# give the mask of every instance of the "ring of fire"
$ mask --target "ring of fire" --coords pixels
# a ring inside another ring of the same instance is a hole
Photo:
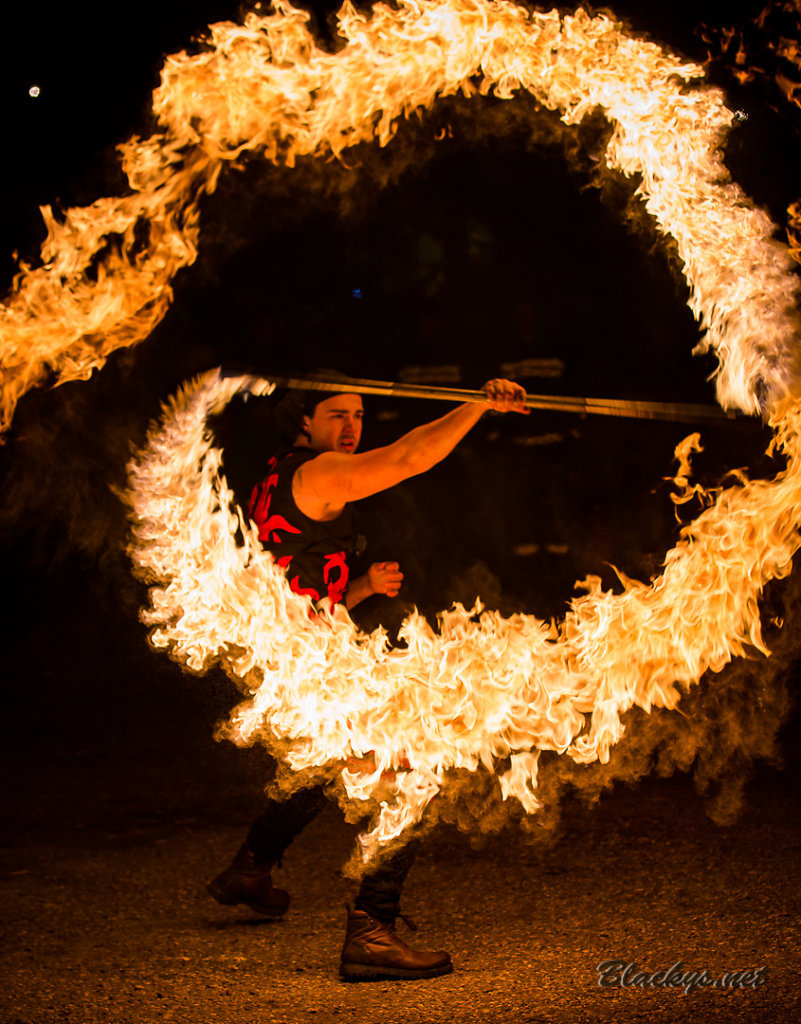
[[[339,16],[348,45],[334,56],[316,48],[300,13],[285,5],[264,19],[249,14],[244,26],[212,26],[213,52],[169,59],[154,107],[173,138],[188,138],[216,163],[249,149],[263,149],[273,158],[340,150],[370,136],[388,143],[396,116],[457,90],[490,92],[506,98],[522,87],[571,124],[600,105],[615,127],[606,156],[609,165],[642,178],[638,191],[660,230],[676,239],[691,294],[690,305],[721,361],[716,385],[721,403],[755,412],[764,389],[772,401],[776,446],[786,454],[787,466],[773,481],[744,482],[722,491],[666,555],[664,573],[649,584],[625,580],[622,594],[604,593],[593,579],[557,627],[527,615],[474,614],[458,606],[442,614],[439,634],[417,615],[407,619],[402,632],[407,648],[390,650],[382,633],[362,634],[340,608],[310,620],[305,602],[292,593],[233,502],[204,423],[239,390],[270,391],[266,382],[206,375],[177,395],[130,468],[134,563],[153,584],[147,621],[153,642],[197,672],[217,661],[251,693],[232,716],[232,736],[243,744],[263,739],[294,769],[341,767],[343,757],[375,751],[374,772],[340,772],[349,799],[382,801],[370,832],[360,838],[365,859],[418,819],[450,769],[507,764],[498,777],[503,794],[535,812],[538,752],[550,749],[584,763],[605,758],[622,734],[621,715],[631,707],[676,706],[683,688],[753,646],[764,652],[757,601],[766,581],[786,576],[800,541],[796,526],[801,508],[801,410],[789,397],[797,345],[792,305],[798,287],[785,249],[771,238],[774,225],[729,181],[718,150],[731,116],[717,90],[690,86],[702,70],[626,34],[608,18],[525,12],[512,4],[487,0],[422,1],[392,10],[378,6],[369,21],[346,5]],[[388,780],[381,774],[405,761],[411,766]]]

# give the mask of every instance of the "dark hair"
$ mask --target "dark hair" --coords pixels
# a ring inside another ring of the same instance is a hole
[[[336,394],[336,391],[289,389],[273,410],[274,421],[281,434],[287,441],[292,442],[303,429],[303,416],[313,416],[317,405]],[[310,380],[340,381],[344,383],[351,383],[352,379],[338,371],[329,369],[317,369],[310,373],[297,374],[300,378]]]

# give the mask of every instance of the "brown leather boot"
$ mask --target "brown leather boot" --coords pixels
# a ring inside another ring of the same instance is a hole
[[[416,979],[436,977],[451,972],[453,968],[449,954],[444,951],[422,951],[413,949],[395,936],[395,922],[382,922],[359,910],[348,909],[347,931],[341,957],[340,974],[343,979],[350,981],[387,979]],[[407,922],[414,931],[414,926]]]
[[[207,885],[207,891],[218,902],[224,905],[244,904],[260,914],[275,919],[282,917],[287,911],[290,901],[290,895],[284,890],[272,886],[271,871],[275,865],[274,861],[257,865],[253,854],[247,845],[243,845],[237,853],[230,865]]]

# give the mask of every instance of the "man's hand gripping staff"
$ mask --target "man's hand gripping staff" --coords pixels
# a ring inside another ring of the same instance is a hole
[[[369,496],[425,471],[446,457],[487,410],[527,414],[531,411],[525,406],[526,392],[519,384],[503,379],[492,379],[483,386],[488,404],[464,403],[439,419],[412,430],[391,445],[362,454],[355,454],[360,434],[361,398],[357,395],[343,395],[320,402],[313,419],[308,419],[307,428],[325,439],[329,447],[315,459],[298,470],[293,481],[293,494],[298,507],[315,519],[327,519],[337,515],[346,502]],[[399,593],[403,577],[397,562],[373,563],[367,573],[351,582],[344,601],[350,610],[372,594],[384,594],[392,598]],[[356,423],[352,429],[355,443],[344,451],[337,441],[339,434],[332,434],[332,425],[351,436],[347,428],[338,424]]]

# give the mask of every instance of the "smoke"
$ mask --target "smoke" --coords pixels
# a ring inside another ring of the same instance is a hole
[[[622,718],[625,731],[609,761],[581,765],[546,751],[539,757],[536,794],[541,805],[534,815],[527,815],[522,805],[505,799],[497,775],[508,768],[508,759],[490,771],[451,772],[438,800],[429,806],[417,834],[428,832],[439,823],[449,823],[467,834],[473,848],[480,848],[487,837],[513,825],[533,842],[552,842],[558,833],[564,799],[571,793],[590,806],[618,783],[632,785],[649,776],[668,777],[677,773],[690,775],[711,819],[720,826],[734,825],[746,802],[746,787],[758,762],[784,767],[784,754],[777,737],[797,706],[796,680],[801,646],[801,578],[797,572],[781,583],[770,584],[761,600],[765,644],[771,653],[767,657],[757,652],[727,664],[720,672],[707,672],[695,687],[686,687],[677,710],[631,708]],[[719,494],[719,488],[710,489],[693,478],[692,455],[703,451],[696,434],[677,445],[673,500],[678,507],[695,499],[704,508]],[[485,567],[477,566],[475,582],[484,576]],[[493,580],[482,580],[491,594]]]
[[[718,673],[709,673],[684,694],[676,710],[633,708],[623,716],[625,735],[618,741],[608,762],[582,765],[548,751],[540,754],[536,793],[540,807],[530,815],[517,800],[504,800],[498,775],[508,768],[508,759],[493,770],[453,770],[418,825],[400,840],[429,835],[444,824],[462,831],[473,849],[480,850],[491,837],[511,828],[532,844],[550,844],[558,839],[565,804],[571,796],[592,807],[618,784],[633,786],[644,779],[682,774],[691,778],[710,819],[721,827],[733,826],[749,801],[747,787],[760,763],[783,769],[786,755],[778,736],[797,708],[797,675],[801,643],[801,578],[797,572],[786,581],[769,586],[762,602],[770,657],[756,655],[731,662]],[[348,801],[340,781],[331,786],[349,820],[363,823],[364,816]],[[361,858],[353,855],[345,871],[357,878],[365,871]],[[378,862],[392,853],[395,843],[377,853]]]
[[[421,822],[399,840],[429,835],[442,825],[453,826],[463,833],[473,849],[480,850],[491,837],[511,828],[532,844],[551,843],[558,839],[565,803],[571,796],[592,807],[618,784],[634,785],[648,777],[666,778],[680,773],[690,776],[711,820],[723,828],[734,825],[748,802],[747,787],[759,762],[781,769],[785,766],[785,755],[777,737],[797,707],[796,676],[801,646],[801,628],[796,624],[801,607],[801,584],[797,573],[784,584],[772,587],[765,599],[765,613],[780,612],[786,627],[778,630],[775,615],[767,635],[772,655],[766,659],[759,656],[731,663],[718,674],[709,674],[683,696],[679,710],[653,709],[649,714],[636,708],[624,714],[625,735],[617,742],[609,762],[580,765],[548,752],[540,755],[536,794],[540,807],[530,815],[517,800],[504,800],[498,776],[509,764],[501,761],[494,771],[451,770],[436,800],[428,806]],[[331,788],[349,821],[364,825],[365,811],[348,801],[340,780],[334,779]],[[365,868],[360,856],[353,854],[345,869],[351,877],[360,877]],[[392,843],[375,855],[378,862],[390,855],[396,844]]]
[[[711,819],[720,826],[734,825],[746,802],[746,788],[758,762],[784,767],[784,755],[777,736],[796,706],[795,681],[801,632],[796,624],[801,597],[797,573],[781,586],[774,586],[765,599],[766,615],[778,610],[787,624],[784,629],[771,628],[767,634],[772,656],[766,659],[759,656],[731,663],[719,673],[706,675],[697,686],[684,695],[678,710],[653,709],[649,714],[635,707],[622,718],[626,730],[608,762],[580,765],[548,753],[541,755],[536,794],[542,805],[535,815],[526,815],[519,803],[503,800],[496,774],[453,772],[437,800],[427,810],[421,831],[429,831],[439,822],[448,823],[467,834],[472,845],[478,849],[489,836],[513,825],[533,842],[552,841],[557,837],[564,799],[571,793],[592,806],[617,784],[632,785],[651,775],[666,778],[680,772],[691,777]]]
[[[18,418],[13,439],[3,451],[3,504],[0,510],[0,535],[6,545],[24,554],[30,568],[57,569],[73,558],[97,572],[97,582],[121,594],[132,594],[130,572],[123,559],[127,526],[123,508],[111,490],[125,483],[124,467],[141,415],[124,405],[123,367],[110,368],[103,378],[89,386],[71,384],[53,393],[39,393],[29,397]]]

